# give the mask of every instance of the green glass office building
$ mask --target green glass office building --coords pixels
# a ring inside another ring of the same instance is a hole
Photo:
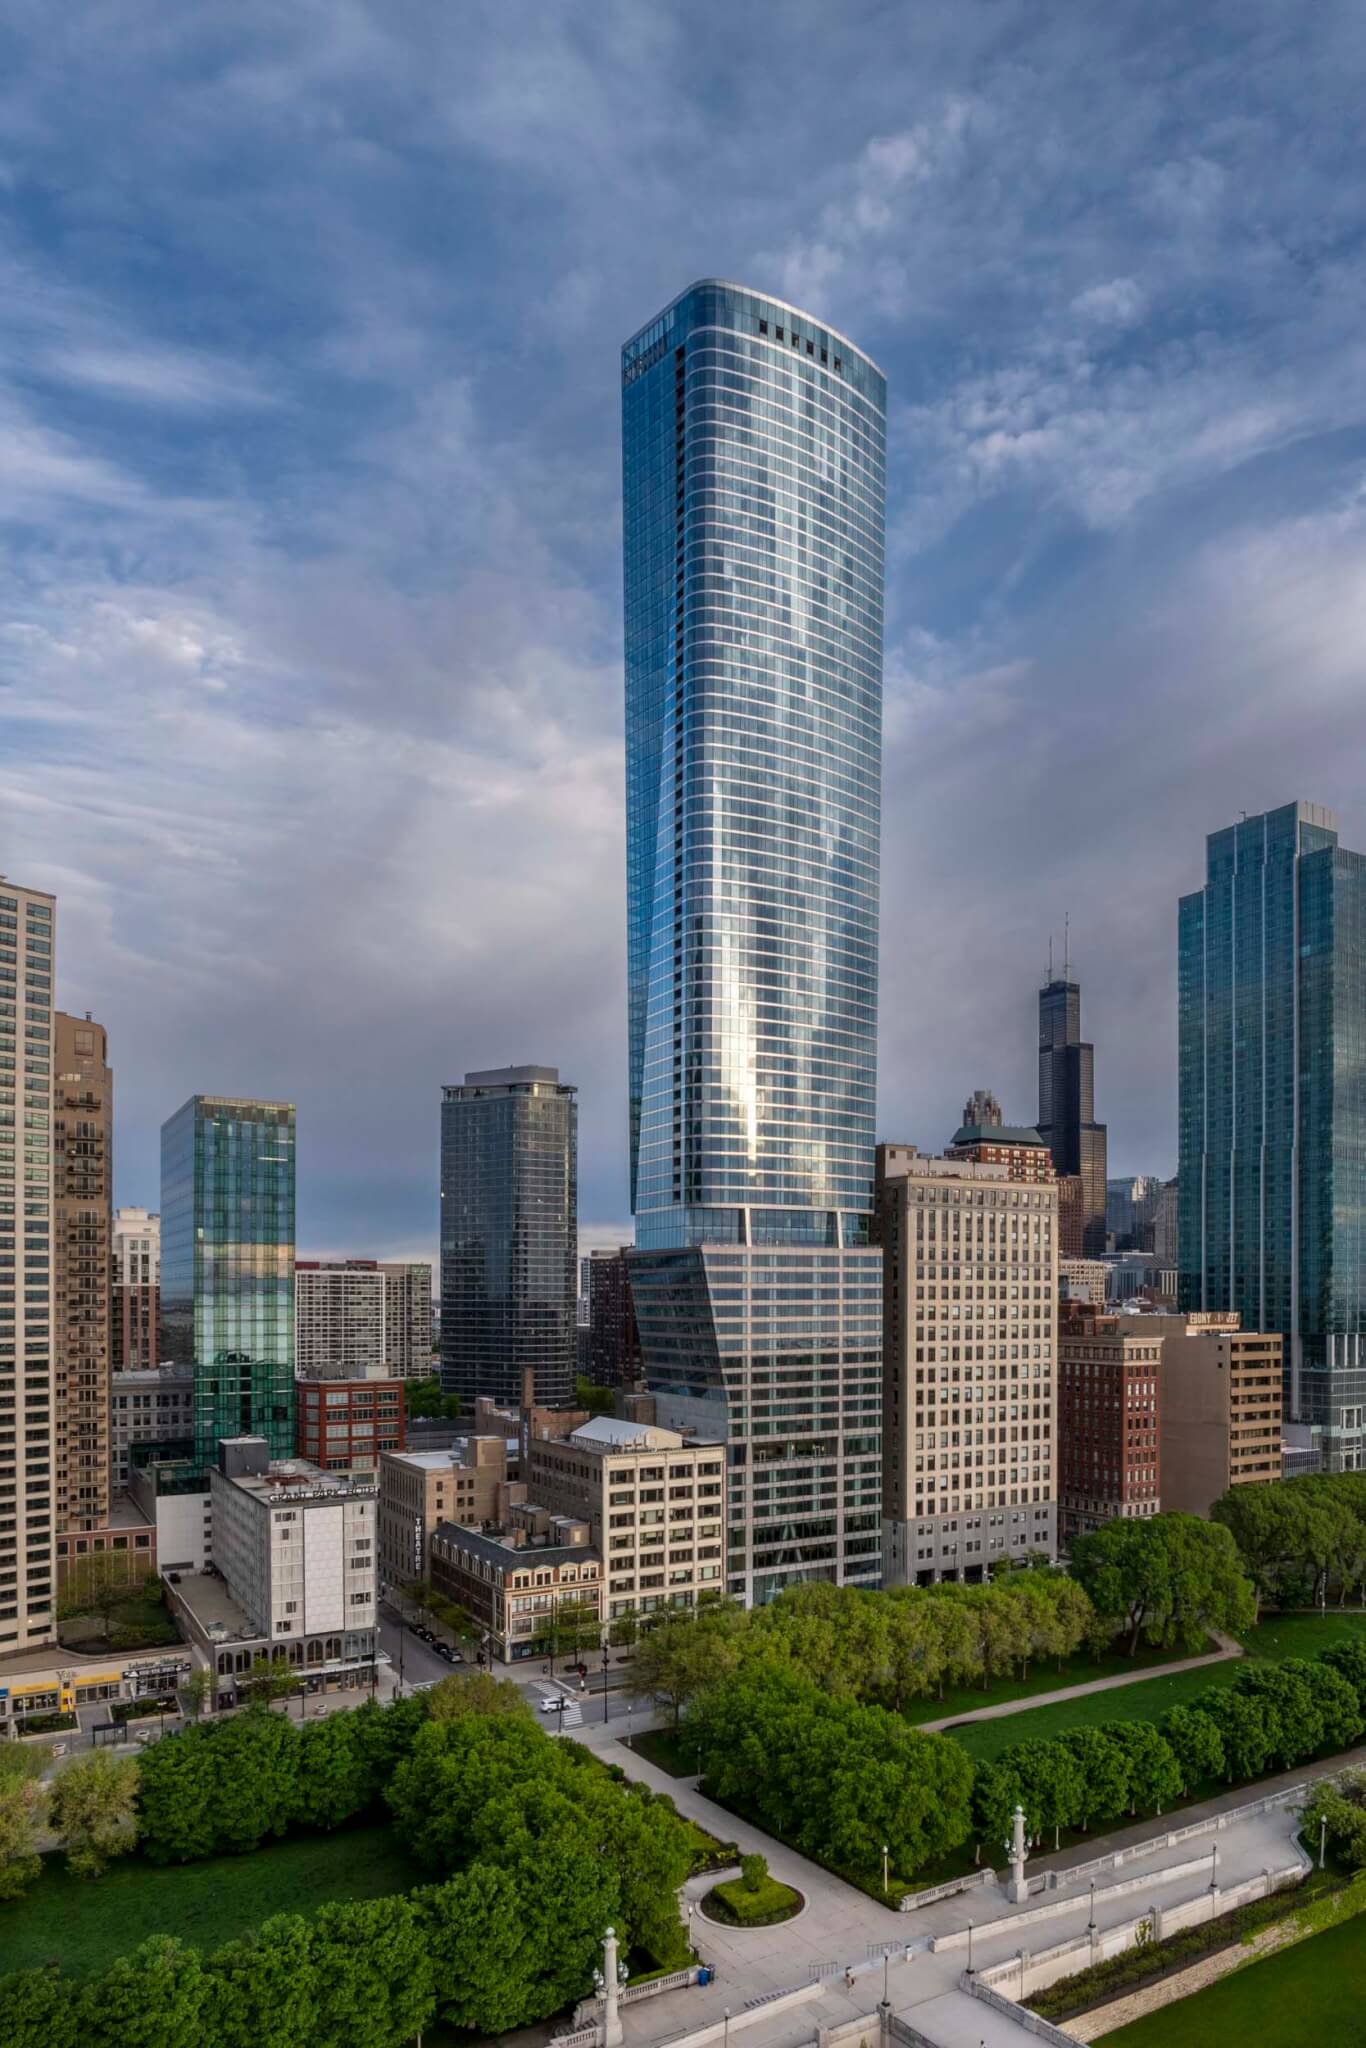
[[[295,1111],[293,1104],[195,1095],[161,1127],[161,1359],[192,1364],[194,1375],[194,1458],[201,1472],[215,1464],[219,1438],[244,1434],[264,1436],[275,1458],[294,1456]]]
[[[1313,1426],[1327,1469],[1362,1469],[1366,1447],[1366,992],[1366,858],[1339,845],[1335,814],[1317,805],[1297,802],[1244,820],[1208,837],[1206,886],[1181,900],[1179,927],[1179,1269],[1184,1308],[1239,1310],[1245,1328],[1279,1332],[1285,1344],[1285,1415]]]

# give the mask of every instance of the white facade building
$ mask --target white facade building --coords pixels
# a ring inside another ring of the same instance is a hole
[[[342,1378],[426,1376],[431,1373],[431,1269],[429,1265],[356,1261],[295,1263],[296,1334],[296,1366],[299,1373]]]
[[[272,1643],[287,1643],[311,1635],[371,1631],[376,1627],[377,1483],[324,1472],[298,1461],[270,1461],[263,1438],[225,1439],[221,1468],[210,1473],[214,1564],[254,1630]]]

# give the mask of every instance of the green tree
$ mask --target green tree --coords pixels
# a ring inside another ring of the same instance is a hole
[[[294,2048],[314,2036],[317,1985],[308,1924],[301,1916],[280,1914],[269,1919],[248,1936],[219,1948],[208,1961],[205,2037],[254,2048]]]
[[[37,1755],[16,1745],[0,1744],[0,1901],[17,1900],[42,1872],[36,1843],[46,1814],[47,1798],[39,1777],[41,1765]]]
[[[1062,1829],[1075,1827],[1084,1808],[1083,1770],[1073,1752],[1061,1741],[1036,1739],[1017,1744],[1003,1754],[1002,1763],[1008,1762],[1021,1789],[1020,1797],[1032,1837],[1042,1841],[1051,1830],[1057,1848]]]
[[[459,1397],[454,1394],[443,1394],[439,1377],[432,1375],[405,1381],[405,1409],[407,1417],[414,1420],[429,1419],[459,1420],[462,1411]]]
[[[76,1992],[72,1984],[50,1969],[38,1968],[0,1976],[0,2040],[9,2048],[77,2048]]]
[[[367,1809],[380,1789],[355,1714],[340,1712],[307,1723],[299,1730],[296,1767],[296,1795],[293,1805],[294,1818],[307,1825],[331,1831]]]
[[[1122,1741],[1129,1775],[1130,1813],[1136,1813],[1139,1808],[1160,1814],[1178,1801],[1182,1791],[1182,1773],[1180,1764],[1171,1746],[1155,1727],[1142,1721],[1125,1724],[1110,1724],[1110,1731],[1116,1741]]]
[[[298,1761],[301,1738],[299,1729],[287,1719],[263,1711],[249,1712],[215,1724],[211,1730],[187,1730],[175,1738],[176,1746],[202,1732],[210,1736],[212,1767],[210,1813],[216,1851],[251,1850],[268,1837],[282,1838],[296,1817],[298,1794]]]
[[[1223,1746],[1227,1781],[1255,1778],[1264,1772],[1271,1747],[1262,1701],[1232,1688],[1201,1694],[1200,1706],[1216,1723]]]
[[[174,1738],[151,1745],[138,1760],[140,1833],[144,1855],[157,1864],[186,1861],[209,1855],[219,1846],[216,1834],[216,1780],[215,1746],[223,1724],[189,1726]]]
[[[102,1874],[108,1862],[133,1850],[137,1839],[137,1804],[140,1782],[139,1764],[134,1758],[118,1758],[106,1751],[71,1760],[58,1772],[49,1797],[49,1824],[65,1850],[68,1867],[77,1875],[94,1878]]]
[[[615,1410],[615,1395],[612,1388],[590,1382],[586,1377],[581,1375],[576,1378],[575,1389],[575,1405],[579,1410],[587,1409],[591,1417],[614,1415]]]
[[[1225,1769],[1224,1747],[1219,1725],[1212,1716],[1197,1706],[1189,1707],[1176,1706],[1170,1710],[1158,1726],[1176,1758],[1181,1777],[1182,1794],[1188,1795],[1193,1785],[1222,1776]]]
[[[554,1786],[566,1765],[557,1760],[559,1746],[538,1727],[514,1715],[466,1716],[425,1724],[415,1738],[409,1756],[396,1767],[386,1793],[397,1831],[421,1861],[437,1872],[448,1872],[467,1860],[470,1841],[482,1810],[505,1792],[531,1780]]]
[[[335,2048],[405,2048],[429,2028],[437,2008],[434,1963],[426,1943],[417,1899],[393,1895],[366,1901],[326,1904],[314,1918],[310,1939],[317,2010],[300,2041],[335,2044]]]
[[[78,2038],[83,2048],[183,2048],[202,2038],[211,1985],[196,1951],[167,1936],[153,1936],[81,1988],[76,2004]]]
[[[1135,1654],[1142,1639],[1159,1646],[1197,1650],[1211,1628],[1237,1633],[1250,1626],[1255,1610],[1254,1591],[1243,1569],[1232,1537],[1225,1527],[1188,1514],[1170,1513],[1143,1520],[1118,1518],[1075,1540],[1071,1568],[1098,1612],[1116,1628],[1128,1628],[1130,1654]]]
[[[1322,1780],[1316,1787],[1305,1813],[1302,1833],[1313,1843],[1318,1837],[1321,1823],[1327,1822],[1327,1839],[1337,1855],[1354,1868],[1366,1867],[1366,1772],[1356,1770],[1344,1773],[1338,1781]]]
[[[692,1614],[682,1613],[667,1616],[643,1636],[636,1649],[627,1684],[632,1697],[660,1699],[671,1707],[674,1727],[678,1728],[684,1706],[706,1687],[732,1675],[739,1663],[737,1652],[726,1636]]]
[[[438,1682],[424,1697],[427,1718],[434,1722],[453,1719],[466,1714],[509,1714],[535,1725],[535,1716],[520,1688],[513,1681],[496,1679],[490,1673],[476,1672],[467,1674],[454,1674]]]
[[[639,1638],[640,1630],[639,1618],[634,1611],[630,1611],[614,1619],[610,1626],[610,1640],[613,1646],[627,1650],[633,1648]]]
[[[492,2036],[525,2024],[532,2018],[534,1951],[542,1931],[526,1927],[521,1889],[512,1872],[478,1863],[440,1886],[417,1894],[423,1944],[430,1958],[442,2017],[448,2025]]]
[[[239,1691],[248,1694],[248,1704],[265,1707],[276,1701],[292,1699],[299,1694],[303,1682],[299,1672],[282,1653],[270,1656],[259,1654],[253,1657],[248,1673],[239,1683]]]
[[[1014,1764],[1014,1750],[1007,1750],[999,1757],[977,1768],[972,1793],[972,1810],[977,1842],[978,1861],[985,1854],[988,1863],[993,1863],[1010,1837],[1015,1806],[1025,1804],[1025,1790]]]
[[[198,1721],[212,1697],[214,1686],[214,1675],[204,1666],[196,1666],[180,1682],[179,1691],[191,1720]]]
[[[101,1550],[71,1560],[69,1572],[58,1593],[57,1612],[59,1620],[86,1618],[99,1619],[105,1638],[111,1637],[117,1612],[137,1589],[129,1583],[127,1554]]]
[[[1105,1822],[1120,1816],[1129,1804],[1130,1782],[1125,1750],[1126,1728],[1121,1724],[1109,1724],[1104,1726],[1071,1730],[1060,1738],[1073,1755],[1081,1773],[1079,1817],[1082,1830],[1087,1832],[1095,1821]]]
[[[1332,1751],[1343,1750],[1359,1738],[1366,1723],[1358,1696],[1353,1686],[1340,1670],[1322,1660],[1316,1660],[1306,1666],[1306,1678],[1322,1728],[1322,1747]]]

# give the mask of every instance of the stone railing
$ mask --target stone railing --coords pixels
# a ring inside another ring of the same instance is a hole
[[[1074,2039],[1059,2028],[999,1993],[983,1980],[980,1974],[966,1973],[960,1978],[960,1988],[992,2009],[1006,2016],[1017,2026],[1043,2040],[1055,2044],[1057,2048],[1077,2048]]]
[[[1120,1867],[1124,1863],[1211,1833],[1221,1832],[1230,1826],[1281,1807],[1301,1803],[1309,1796],[1311,1786],[1304,1782],[1213,1816],[1147,1839],[1082,1863],[1046,1872],[1049,1889],[1060,1889],[1101,1871]]]
[[[619,2006],[698,1983],[700,1969],[706,1965],[690,1965],[675,1971],[634,1983],[628,1983],[618,1994]],[[580,2002],[574,2013],[575,2026],[580,2029],[588,2022],[601,2020],[604,2000],[597,1994]],[[557,2042],[568,2038],[556,2036]]]
[[[985,1868],[919,1891],[906,1893],[899,1899],[897,1910],[902,1913],[913,1912],[944,1899],[975,1888],[997,1882],[995,1872],[989,1868]]]

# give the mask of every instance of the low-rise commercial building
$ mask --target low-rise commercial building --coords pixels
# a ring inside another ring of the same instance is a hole
[[[725,1456],[722,1445],[689,1440],[675,1430],[607,1417],[584,1420],[565,1438],[526,1437],[522,1472],[529,1498],[553,1513],[583,1517],[609,1568],[609,1619],[631,1613],[648,1614],[664,1607],[691,1607],[724,1591],[726,1507]]]
[[[284,1656],[312,1690],[373,1686],[376,1675],[377,1639],[376,1522],[378,1488],[374,1480],[324,1472],[301,1461],[271,1461],[265,1438],[222,1439],[218,1466],[210,1474],[214,1556],[212,1571],[167,1580],[168,1600],[209,1657],[218,1679],[218,1704],[231,1705],[255,1655]]]
[[[381,1454],[401,1450],[405,1442],[404,1382],[376,1366],[345,1379],[322,1373],[299,1374],[296,1379],[296,1449],[298,1456],[328,1471],[376,1474]]]
[[[1229,1310],[1162,1319],[1162,1506],[1206,1516],[1213,1502],[1233,1486],[1262,1484],[1282,1477],[1282,1340],[1279,1334],[1241,1330],[1239,1313]]]
[[[564,1627],[570,1613],[582,1623],[585,1637],[601,1632],[604,1620],[602,1560],[589,1541],[588,1524],[528,1506],[512,1509],[512,1525],[503,1535],[490,1535],[441,1523],[431,1540],[430,1575],[434,1587],[464,1610],[477,1626],[492,1660],[514,1663],[544,1652],[555,1639],[554,1629]]]
[[[429,1574],[432,1539],[438,1524],[447,1521],[472,1528],[501,1523],[515,1500],[524,1499],[524,1491],[509,1486],[508,1438],[501,1433],[471,1436],[446,1449],[382,1454],[379,1461],[378,1541],[380,1586],[394,1590],[425,1579]]]
[[[1154,1317],[1119,1318],[1084,1305],[1065,1312],[1059,1335],[1058,1398],[1059,1533],[1063,1544],[1118,1517],[1144,1517],[1156,1514],[1162,1504],[1160,1427],[1162,1330],[1165,1319]]]

